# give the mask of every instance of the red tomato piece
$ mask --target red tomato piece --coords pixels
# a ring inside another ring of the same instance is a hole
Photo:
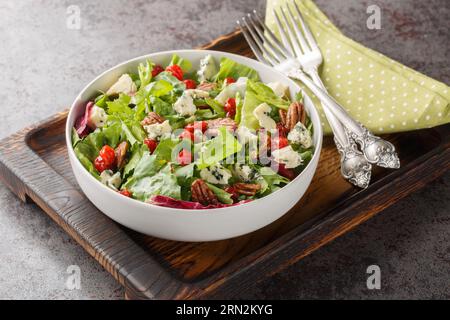
[[[230,186],[226,188],[225,191],[226,192],[230,194],[231,194],[231,198],[232,198],[234,202],[237,202],[238,198],[238,194],[235,189],[234,187]]]
[[[232,98],[228,99],[224,107],[225,112],[227,113],[227,117],[232,118],[236,115],[236,100],[235,98]]]
[[[288,133],[288,129],[281,123],[277,123],[277,127],[278,133],[280,136],[287,136],[289,132]]]
[[[185,130],[190,131],[188,132],[194,133],[195,128],[194,127],[194,123],[191,123],[185,126]]]
[[[159,74],[164,71],[164,68],[163,67],[159,65],[155,65],[153,68],[152,73],[152,77],[156,77]]]
[[[148,147],[150,151],[150,153],[153,153],[156,148],[157,148],[158,144],[159,143],[155,140],[147,138],[147,139],[144,140],[144,145],[145,143]]]
[[[123,190],[119,191],[120,194],[127,197],[131,197],[132,195],[133,194],[129,191],[125,189],[126,190]]]
[[[180,134],[180,138],[183,140],[184,139],[194,141],[194,136],[193,132],[189,131],[190,130],[185,130]]]
[[[171,65],[166,68],[165,71],[169,72],[175,77],[179,80],[182,81],[183,79],[183,72],[181,68],[177,65]]]
[[[106,170],[110,169],[110,168],[101,156],[98,156],[94,161],[94,165],[96,169],[99,173],[101,173]]]
[[[272,145],[272,150],[282,149],[288,146],[289,144],[288,140],[287,138],[283,136],[279,136],[279,137],[274,139]]]
[[[235,79],[231,77],[227,77],[224,81],[225,85],[229,85],[236,82],[236,81]]]
[[[113,165],[115,161],[115,152],[113,148],[107,145],[106,145],[104,146],[103,146],[99,153],[99,156],[104,160],[107,165]]]
[[[186,87],[186,89],[195,89],[197,86],[196,82],[194,80],[190,79],[187,79],[183,81]]]
[[[185,130],[190,131],[188,132],[194,133],[195,129],[200,130],[204,133],[208,128],[208,123],[205,121],[199,121],[197,122],[188,124],[187,126],[186,124]]]
[[[205,121],[198,121],[193,124],[193,128],[196,130],[200,130],[204,133],[208,128],[208,123]]]
[[[184,166],[190,164],[192,161],[192,156],[191,152],[185,149],[183,149],[179,154],[177,158],[177,162],[181,165]]]

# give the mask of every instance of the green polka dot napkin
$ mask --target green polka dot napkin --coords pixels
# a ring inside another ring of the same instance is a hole
[[[361,122],[374,133],[386,133],[406,131],[432,127],[450,122],[450,92],[448,86],[417,72],[379,53],[367,48],[344,36],[316,6],[311,0],[296,1],[297,2],[318,43],[324,57],[324,62],[320,71],[321,77],[330,94],[357,120]],[[268,0],[266,22],[272,29],[277,32],[272,10],[287,0]],[[325,133],[331,133],[323,112],[321,112]],[[315,103],[320,109],[320,102],[308,91]]]

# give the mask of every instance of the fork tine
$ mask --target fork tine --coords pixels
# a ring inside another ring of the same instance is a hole
[[[310,46],[313,50],[320,50],[316,41],[310,29],[305,21],[301,12],[296,2],[294,1],[293,0],[294,6],[298,15],[298,19],[299,19],[306,38]]]
[[[279,16],[277,11],[274,8],[273,13],[281,38],[282,42],[288,51],[293,55],[295,54],[294,49],[291,44],[289,40],[289,37],[283,27]]]
[[[311,50],[306,41],[298,25],[291,9],[291,7],[288,2],[286,5],[287,11],[292,23],[292,25],[296,32],[296,36],[299,41],[301,47],[303,52],[305,53],[311,51]],[[296,1],[291,1],[294,2]]]
[[[258,47],[258,46],[254,41],[252,38],[252,37],[248,32],[241,24],[239,20],[238,19],[237,23],[244,36],[244,37],[252,50],[259,61],[260,61],[269,65],[274,65],[268,61]]]
[[[289,38],[296,54],[297,56],[301,56],[304,54],[303,53],[296,38],[295,33],[291,26],[289,21],[285,14],[285,9],[280,9],[281,13],[284,20],[285,21],[283,21],[289,35]]]
[[[272,55],[276,57],[279,61],[285,60],[287,58],[282,51],[275,46],[273,44],[267,36],[261,30],[255,22],[251,14],[247,14],[249,20],[259,37],[263,40],[263,44],[267,46],[272,51]]]
[[[254,16],[265,33],[269,35],[271,39],[270,39],[272,43],[274,43],[277,49],[282,52],[285,57],[288,58],[293,58],[293,57],[291,53],[287,47],[279,41],[279,40],[274,34],[266,25],[262,20],[258,14],[256,10],[253,10]],[[268,40],[269,40],[267,36],[264,37]]]
[[[250,34],[264,56],[272,65],[276,65],[280,63],[279,62],[265,47],[263,43],[259,37],[255,32],[252,27],[254,25],[250,26],[250,25],[244,17],[242,20]]]

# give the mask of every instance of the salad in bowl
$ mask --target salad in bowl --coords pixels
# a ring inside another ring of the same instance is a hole
[[[306,110],[301,91],[292,97],[288,85],[281,81],[263,82],[257,70],[226,57],[218,59],[206,52],[195,69],[189,60],[174,54],[166,65],[156,64],[150,58],[138,64],[135,70],[119,75],[105,92],[100,92],[83,106],[83,113],[78,116],[71,130],[71,143],[75,154],[79,161],[92,176],[110,189],[122,196],[159,206],[181,209],[215,209],[241,205],[265,197],[286,186],[306,168],[314,154],[313,124]]]

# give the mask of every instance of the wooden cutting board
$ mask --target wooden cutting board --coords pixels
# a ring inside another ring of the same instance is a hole
[[[289,213],[267,227],[247,235],[228,240],[205,243],[187,243],[163,240],[143,235],[116,224],[92,205],[78,187],[68,162],[64,134],[67,110],[29,128],[24,129],[0,142],[0,178],[22,201],[33,201],[72,237],[125,287],[127,299],[170,299],[225,298],[243,290],[251,284],[277,272],[301,259],[337,237],[345,233],[387,207],[441,175],[450,168],[450,126],[393,135],[386,137],[396,145],[403,166],[397,172],[378,168],[374,173],[372,185],[361,192],[340,177],[340,158],[330,138],[325,139],[319,166],[312,183],[304,197]],[[234,53],[254,57],[239,31],[216,40],[203,48]]]

